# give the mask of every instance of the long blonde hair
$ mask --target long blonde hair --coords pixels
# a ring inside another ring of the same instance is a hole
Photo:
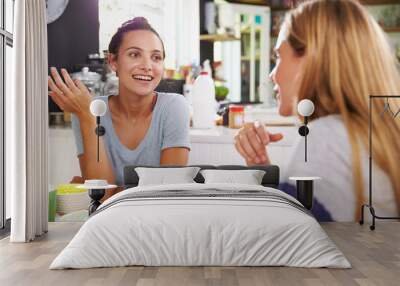
[[[359,220],[360,210],[360,205],[365,201],[363,179],[361,169],[361,148],[368,150],[369,95],[400,95],[400,77],[394,54],[383,31],[364,7],[356,1],[350,0],[313,0],[304,2],[300,6],[288,13],[283,24],[288,42],[299,56],[306,54],[307,58],[303,80],[300,88],[298,100],[306,98],[311,99],[315,105],[315,112],[311,119],[331,114],[340,114],[348,132],[352,149],[353,174],[354,178],[356,199],[357,203],[355,217]],[[373,145],[372,152],[374,161],[389,177],[394,191],[398,212],[400,209],[400,116],[395,119],[387,113],[380,119],[379,115],[384,108],[385,99],[373,100],[373,118],[372,133]],[[400,106],[397,100],[390,103],[396,111]]]

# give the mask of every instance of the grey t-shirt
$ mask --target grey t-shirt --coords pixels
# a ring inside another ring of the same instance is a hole
[[[116,180],[116,184],[120,186],[123,185],[123,170],[125,165],[159,165],[161,152],[164,149],[174,147],[185,147],[190,149],[190,142],[189,135],[190,121],[189,108],[186,100],[182,95],[170,93],[157,93],[157,100],[153,112],[150,126],[145,136],[138,146],[132,150],[121,143],[117,135],[113,126],[111,115],[108,109],[106,114],[101,118],[101,125],[105,126],[106,132],[103,138],[105,144],[106,152],[111,163]],[[72,124],[78,155],[83,154],[84,152],[83,144],[79,121],[76,116],[72,116]],[[108,108],[108,97],[98,97],[104,100]]]

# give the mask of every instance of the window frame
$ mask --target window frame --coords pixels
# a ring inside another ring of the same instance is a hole
[[[0,97],[0,116],[1,120],[0,125],[0,237],[8,234],[10,230],[10,219],[6,219],[6,201],[5,178],[5,125],[5,100],[6,84],[5,80],[6,66],[6,50],[7,46],[13,48],[13,34],[6,30],[6,0],[0,0],[0,11],[1,15],[0,28]],[[12,10],[15,15],[15,0],[12,0],[11,2],[13,6]]]

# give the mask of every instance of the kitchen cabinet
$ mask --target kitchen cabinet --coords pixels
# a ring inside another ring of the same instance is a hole
[[[219,29],[230,33],[237,39],[241,41],[218,41],[214,43],[214,61],[222,61],[222,75],[225,81],[222,83],[231,90],[228,96],[231,101],[238,102],[265,102],[267,106],[271,104],[272,86],[268,81],[270,41],[270,8],[265,6],[260,6],[225,3],[218,4],[218,13]]]
[[[234,137],[237,132],[237,130],[224,127],[215,127],[215,128],[207,130],[192,129],[190,134],[192,149],[190,153],[189,164],[204,164],[223,165],[227,164],[240,165],[245,165],[245,161],[236,150],[234,146]],[[283,168],[290,155],[293,144],[297,137],[297,129],[293,126],[278,126],[274,127],[268,127],[268,130],[273,133],[278,132],[282,133],[284,137],[280,142],[271,143],[268,147],[268,153],[270,157],[271,163],[275,164]]]
[[[359,0],[365,6],[368,11],[381,26],[384,31],[387,35],[390,43],[395,51],[398,59],[400,61],[400,0]],[[275,46],[280,28],[286,14],[291,8],[284,5],[271,5],[271,35],[270,33],[271,46],[270,70],[272,71],[276,63],[276,59],[272,51]],[[296,6],[296,2],[300,1],[294,1],[294,6]],[[278,4],[281,2],[277,1],[275,2]]]
[[[49,184],[51,189],[54,189],[57,185],[62,184],[68,183],[75,176],[80,176],[80,170],[74,138],[72,129],[67,127],[59,127],[55,128],[51,127],[49,130]]]

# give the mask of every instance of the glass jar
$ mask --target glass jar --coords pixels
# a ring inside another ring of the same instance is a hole
[[[99,96],[101,95],[101,89],[100,91],[101,83],[101,75],[95,72],[91,72],[88,67],[83,67],[81,72],[72,73],[71,75],[72,79],[77,79],[81,81],[94,95]]]
[[[114,95],[118,95],[119,91],[119,78],[117,77],[115,72],[111,72],[106,75],[106,81],[103,88],[102,95],[105,96]]]
[[[242,106],[234,105],[230,105],[229,108],[229,128],[239,128],[243,127],[244,123],[244,107]]]

